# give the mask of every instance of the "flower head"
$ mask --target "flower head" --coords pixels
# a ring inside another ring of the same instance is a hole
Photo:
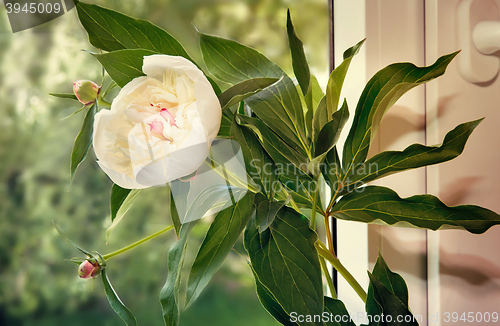
[[[142,71],[147,75],[136,78],[124,86],[113,102],[110,110],[102,110],[95,116],[94,133],[94,149],[100,166],[116,184],[124,188],[133,189],[143,188],[163,184],[194,172],[203,162],[208,154],[210,144],[215,138],[220,127],[221,109],[218,99],[206,77],[194,64],[182,57],[163,55],[145,56]]]

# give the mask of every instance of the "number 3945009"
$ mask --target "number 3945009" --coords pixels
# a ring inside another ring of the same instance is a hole
[[[487,312],[464,312],[460,314],[456,312],[444,312],[444,322],[468,322],[472,323],[485,322],[490,322],[495,323],[499,321],[499,316],[497,312],[491,312],[493,313]]]
[[[53,3],[26,3],[22,5],[18,3],[4,3],[8,14],[15,13],[13,14],[24,13],[29,13],[34,14],[36,13],[41,14],[45,13],[49,14],[52,13],[56,13],[56,14],[61,12],[61,4],[57,3],[51,4]]]

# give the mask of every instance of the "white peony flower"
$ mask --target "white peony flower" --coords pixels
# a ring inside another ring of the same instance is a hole
[[[220,127],[221,109],[218,99],[206,77],[195,65],[183,57],[164,55],[145,56],[142,69],[146,76],[136,78],[122,88],[118,95],[113,101],[110,110],[101,110],[95,116],[93,144],[98,163],[102,169],[115,183],[124,188],[137,189],[163,184],[196,171],[208,155],[211,142],[215,139]]]

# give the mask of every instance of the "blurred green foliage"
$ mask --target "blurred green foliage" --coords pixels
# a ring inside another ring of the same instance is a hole
[[[113,251],[171,224],[165,209],[166,190],[162,188],[153,188],[142,192],[132,208],[106,244],[105,231],[109,224],[109,194],[111,183],[97,165],[92,151],[77,172],[73,184],[69,185],[69,157],[73,142],[83,121],[83,113],[61,120],[79,108],[78,103],[49,97],[48,92],[72,92],[72,82],[79,79],[102,80],[99,63],[81,49],[93,50],[76,16],[75,10],[53,21],[30,30],[12,34],[3,7],[0,11],[0,325],[122,325],[122,321],[110,310],[99,281],[80,280],[77,276],[77,265],[63,260],[78,256],[78,252],[57,234],[52,225],[53,220],[76,242],[89,251],[96,250],[103,254]],[[93,2],[139,18],[147,19],[167,30],[182,43],[196,61],[201,62],[194,25],[201,31],[234,39],[258,49],[291,73],[291,64],[285,29],[286,7],[290,8],[296,29],[304,41],[313,72],[324,82],[328,76],[327,50],[328,16],[326,0],[127,0],[102,0]],[[255,293],[252,275],[245,261],[236,254],[230,254],[226,262],[197,302],[182,315],[181,325],[246,325],[273,325],[277,324],[260,305]],[[159,291],[166,278],[166,260],[168,249],[176,236],[171,232],[108,262],[108,275],[121,298],[134,313],[141,325],[163,325],[158,299]],[[187,259],[186,273],[196,253],[196,243],[201,243],[210,221],[203,220],[193,232]],[[237,245],[238,252],[244,252],[242,245]]]

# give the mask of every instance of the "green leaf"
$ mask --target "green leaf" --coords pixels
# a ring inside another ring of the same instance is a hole
[[[294,326],[299,325],[290,321],[290,317],[283,308],[278,302],[272,293],[261,283],[252,267],[250,263],[249,264],[255,279],[256,286],[256,290],[259,300],[264,308],[281,324],[287,326]]]
[[[65,117],[60,119],[60,120],[64,120],[69,118],[77,114],[85,109],[87,109],[92,105],[84,105],[79,109],[78,109],[69,115]]]
[[[312,193],[313,193],[318,185],[314,179],[309,175],[305,173],[301,170],[297,168],[290,168],[289,166],[284,168],[279,167],[278,170],[280,180],[285,188],[289,191],[292,198],[300,207],[306,208],[310,208],[314,200]],[[318,198],[318,206],[321,206],[321,200],[322,199]]]
[[[407,285],[402,277],[398,274],[391,271],[379,251],[379,255],[371,275],[377,279],[393,294],[398,297],[400,301],[408,307],[408,302],[409,298]]]
[[[171,188],[171,186],[168,186],[168,198],[170,211],[170,215],[172,222],[172,224],[176,233],[177,239],[179,236],[179,234],[181,226],[180,218],[178,214],[178,213],[174,199]]]
[[[317,140],[315,144],[315,158],[311,161],[310,166],[312,171],[316,171],[316,167],[320,167],[328,153],[336,144],[340,136],[341,132],[349,117],[349,113],[347,103],[348,102],[344,101],[342,108],[334,113],[331,121],[326,124],[322,129],[318,136]],[[319,173],[319,170],[316,172]]]
[[[346,188],[352,188],[351,185],[361,181],[364,183],[381,178],[388,175],[402,171],[445,162],[453,159],[459,156],[463,152],[466,142],[473,131],[483,119],[473,121],[461,124],[446,134],[442,144],[434,146],[426,146],[419,144],[414,144],[408,147],[403,151],[388,151],[377,154],[364,163],[358,165],[355,169],[351,169],[351,173],[346,179]]]
[[[313,136],[313,118],[316,111],[319,106],[319,104],[324,97],[325,96],[315,76],[311,74],[310,77],[311,82],[310,83],[310,90],[306,93],[305,97],[301,96],[301,100],[303,100],[303,106],[307,108],[307,111],[305,117],[305,124],[306,126],[308,143],[312,142]],[[299,96],[301,93],[299,91]]]
[[[188,281],[186,307],[192,304],[199,296],[212,277],[219,269],[241,234],[254,212],[254,193],[234,193],[236,202],[231,206],[217,213],[211,225],[199,250],[191,269]]]
[[[330,116],[327,107],[327,101],[326,96],[323,96],[318,105],[313,117],[312,122],[312,140],[316,139],[318,134],[324,126],[325,125],[329,122],[331,118],[333,113]]]
[[[67,241],[84,254],[88,256],[89,257],[93,257],[93,256],[90,252],[85,250],[72,241],[55,223],[53,220],[53,223],[54,227],[59,234]]]
[[[369,272],[370,282],[368,293],[367,304],[366,302],[368,316],[384,316],[384,320],[390,319],[393,323],[392,324],[407,326],[418,326],[418,323],[407,307],[378,280]],[[383,322],[375,317],[369,323],[370,326],[382,326],[388,324]],[[398,317],[403,319],[396,323]],[[406,318],[411,321],[406,322],[405,319]]]
[[[181,216],[181,222],[183,223],[200,219],[211,209],[215,206],[226,204],[230,199],[234,206],[235,198],[240,198],[241,193],[245,194],[246,190],[238,187],[215,184],[203,189],[194,199],[191,203],[184,217]],[[228,194],[230,198],[227,198]]]
[[[367,156],[371,142],[378,128],[384,114],[402,95],[411,89],[421,84],[425,83],[442,75],[445,71],[448,65],[458,52],[448,55],[440,57],[433,65],[426,67],[417,67],[410,63],[398,63],[390,65],[376,73],[366,85],[357,105],[353,123],[344,147],[343,156],[343,164],[346,169],[346,175],[354,167],[358,164],[364,162]]]
[[[240,144],[245,162],[247,173],[249,174],[251,182],[257,186],[259,191],[265,193],[269,198],[273,198],[274,193],[278,182],[278,177],[276,173],[276,167],[274,163],[262,146],[257,138],[249,128],[243,126],[239,126],[234,119],[231,129],[231,134],[236,140]]]
[[[310,82],[311,88],[312,103],[313,105],[314,111],[316,110],[320,102],[325,95],[323,92],[321,87],[316,77],[312,74],[311,75],[311,84]]]
[[[105,293],[111,307],[120,318],[124,321],[127,326],[132,326],[137,325],[136,319],[132,313],[122,302],[117,295],[109,281],[109,280],[106,274],[106,268],[103,268],[101,272]]]
[[[179,294],[181,278],[181,271],[183,267],[188,237],[190,232],[198,221],[197,219],[193,221],[182,225],[180,230],[179,239],[171,247],[168,254],[168,269],[167,280],[160,293],[160,301],[162,308],[163,316],[166,326],[175,326],[179,325],[180,313],[180,309]]]
[[[343,55],[344,59],[342,63],[335,69],[331,72],[327,86],[326,95],[318,107],[314,115],[313,122],[313,140],[316,140],[318,134],[322,129],[332,118],[333,113],[338,110],[337,109],[340,98],[340,93],[349,67],[353,57],[358,53],[365,40],[362,40],[354,46],[346,50]]]
[[[282,69],[259,52],[253,49],[234,41],[204,34],[199,32],[200,40],[200,45],[204,60],[209,71],[217,78],[225,83],[234,84],[250,79],[259,77],[280,78],[284,75]]]
[[[102,97],[105,98],[114,88],[118,86],[115,81],[111,80],[108,84],[106,88],[102,94]]]
[[[287,167],[292,164],[299,168],[307,169],[307,157],[287,144],[266,125],[260,119],[238,115],[236,119],[240,125],[250,128],[258,138],[261,144],[269,155],[277,164],[281,164]]]
[[[71,93],[49,93],[49,95],[60,98],[69,99],[70,99],[78,101],[78,99],[75,94]]]
[[[113,184],[111,191],[110,198],[110,202],[111,220],[113,221],[122,205],[132,190],[133,189],[127,189],[123,188],[116,184]]]
[[[241,156],[239,156],[240,146],[236,141],[230,140],[225,140],[217,142],[218,151],[213,151],[203,167],[206,169],[214,169],[219,176],[225,179],[225,185],[234,185],[233,192],[237,190],[240,191],[246,191],[246,189],[256,192],[255,186],[247,181],[249,177],[248,171],[245,171],[245,163]],[[229,166],[225,163],[232,158],[235,158],[233,166]],[[220,150],[225,147],[227,150]]]
[[[178,41],[165,31],[145,20],[135,19],[112,10],[107,9],[99,6],[78,1],[76,5],[79,19],[89,36],[90,43],[97,48],[107,51],[112,51],[126,49],[143,49],[169,55],[181,56],[191,61],[191,59]]]
[[[325,306],[325,310],[328,314],[328,322],[325,323],[325,325],[332,326],[356,326],[354,322],[352,321],[349,313],[346,308],[344,304],[341,300],[331,298],[325,296],[324,298]]]
[[[254,218],[249,224],[245,232],[244,243],[251,260],[252,266],[261,283],[272,293],[276,300],[289,315],[292,311],[300,315],[322,315],[324,308],[321,269],[317,252],[313,244],[317,241],[317,234],[309,228],[309,222],[306,217],[285,206],[278,213],[275,219],[268,229],[261,233],[258,232]],[[304,322],[299,325],[322,325],[322,323],[308,323]]]
[[[221,118],[221,124],[217,137],[220,138],[227,138],[231,137],[231,130],[232,120],[227,117],[227,116],[223,114]]]
[[[101,64],[105,69],[111,78],[116,82],[118,86],[123,87],[135,78],[145,75],[142,70],[144,56],[148,56],[156,53],[148,50],[133,49],[131,50],[120,50],[112,52],[100,54],[92,54]]]
[[[408,292],[406,284],[402,277],[398,274],[391,271],[379,253],[379,257],[372,273],[368,273],[370,278],[370,282],[366,304],[367,315],[372,317],[377,316],[384,316],[385,321],[391,320],[393,322],[387,324],[408,325],[418,325],[418,323],[411,313],[408,304]],[[386,325],[387,323],[379,321],[375,318],[370,321],[369,325]],[[404,318],[399,321],[398,318]]]
[[[111,217],[112,223],[106,231],[106,241],[108,241],[112,232],[121,221],[130,208],[137,197],[141,190],[142,189],[125,189],[115,184],[114,184],[111,191],[110,200]]]
[[[271,225],[280,209],[288,203],[285,201],[273,201],[268,199],[267,197],[260,193],[255,194],[256,219],[256,225],[260,233],[264,231]]]
[[[306,143],[304,120],[300,99],[298,95],[297,90],[290,78],[284,75],[282,81],[274,84],[253,96],[250,97],[244,101],[259,118],[288,144],[302,155],[306,156],[309,151],[309,149]]]
[[[219,97],[219,99],[222,109],[223,110],[233,105],[238,103],[251,96],[261,91],[265,88],[277,82],[280,79],[276,78],[258,77],[259,78],[254,78],[243,81],[231,87],[222,93]]]
[[[171,218],[178,238],[180,236],[181,220],[184,220],[184,215],[180,216],[179,213],[185,214],[188,208],[187,203],[188,198],[190,189],[190,182],[183,182],[179,180],[170,182],[169,189],[170,187],[170,212]],[[183,196],[177,196],[176,200],[174,200],[174,194],[186,194]]]
[[[335,193],[339,187],[339,183],[342,179],[342,169],[340,160],[336,146],[335,146],[327,153],[324,164],[320,165],[320,169],[322,174],[323,174],[324,178],[328,185],[331,189],[331,191]]]
[[[492,226],[500,223],[500,215],[488,209],[472,205],[464,205],[448,207],[436,197],[431,195],[418,195],[407,198],[400,198],[397,193],[388,188],[377,186],[366,186],[342,197],[338,203],[333,207],[332,214],[335,218],[368,223],[380,220],[390,225],[400,222],[405,222],[417,227],[435,230],[445,227],[450,228],[460,228],[476,234],[482,233]]]
[[[172,244],[168,253],[167,267],[168,269],[167,279],[160,293],[160,301],[163,313],[163,318],[167,326],[175,326],[179,325],[180,306],[179,299],[179,294],[181,279],[181,273],[186,251],[188,237],[194,227],[199,220],[198,219],[188,223],[181,224],[188,209],[188,198],[191,187],[191,183],[177,180],[170,183],[171,198],[170,201],[170,214],[174,225],[179,225],[175,232],[176,232],[178,240]],[[174,202],[174,193],[176,198]],[[184,194],[180,196],[177,194]]]
[[[222,92],[220,88],[216,82],[209,76],[208,77],[205,73],[205,76],[211,85],[216,95],[219,96],[223,93]]]
[[[77,169],[81,162],[86,158],[87,154],[92,142],[94,119],[97,109],[97,104],[93,104],[88,110],[84,119],[81,130],[77,136],[74,143],[71,156],[70,169],[70,176],[71,180],[73,180],[74,175]]]
[[[300,100],[297,90],[293,82],[277,65],[255,50],[233,41],[200,33],[200,44],[204,60],[210,73],[220,80],[230,84],[236,84],[248,79],[260,77],[282,78],[279,82],[246,99],[245,102],[258,117],[283,139],[303,155],[309,150],[305,144],[305,133],[304,118]]]
[[[296,34],[294,28],[290,15],[290,11],[288,8],[287,13],[287,32],[290,50],[291,50],[292,64],[293,70],[295,75],[304,95],[304,96],[308,93],[310,81],[310,72],[306,57],[304,51],[303,44]]]
[[[331,74],[328,81],[326,93],[327,109],[328,115],[331,116],[337,109],[339,103],[341,90],[349,67],[353,57],[358,53],[363,44],[364,44],[365,40],[363,40],[358,43],[352,47],[346,50],[343,55],[343,61]]]

